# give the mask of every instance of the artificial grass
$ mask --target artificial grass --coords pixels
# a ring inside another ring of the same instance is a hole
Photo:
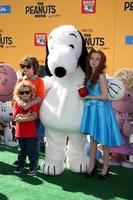
[[[60,200],[118,200],[133,200],[133,186],[132,188],[133,180],[133,170],[120,167],[111,167],[110,173],[108,179],[104,180],[98,180],[96,176],[92,178],[85,178],[83,174],[79,174],[73,173],[66,168],[63,173],[59,176],[47,176],[38,172],[35,177],[31,177],[27,176],[28,169],[25,169],[22,174],[17,175],[13,173],[12,163],[16,160],[17,156],[17,149],[4,146],[0,144],[0,200]],[[40,153],[40,162],[42,162],[44,156]]]

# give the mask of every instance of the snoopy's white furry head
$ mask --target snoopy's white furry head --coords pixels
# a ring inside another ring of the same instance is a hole
[[[46,54],[46,61],[45,65],[48,73],[48,75],[53,75],[59,78],[70,76],[79,65],[85,73],[86,68],[85,59],[88,53],[86,47],[85,42],[82,35],[74,26],[70,25],[63,25],[54,29],[49,35],[47,43]]]
[[[11,106],[10,106],[6,103],[4,103],[0,101],[0,123],[5,126],[7,125],[7,123],[11,122],[13,119],[13,115]]]

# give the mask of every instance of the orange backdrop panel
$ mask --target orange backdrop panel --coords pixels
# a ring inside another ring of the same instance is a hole
[[[71,24],[81,31],[86,41],[87,47],[92,46],[100,48],[104,51],[107,56],[107,62],[108,68],[107,72],[111,75],[119,68],[124,67],[132,68],[133,64],[133,60],[131,58],[131,54],[133,51],[133,45],[125,44],[125,39],[126,35],[133,35],[133,30],[132,21],[133,13],[132,9],[124,10],[125,2],[129,2],[129,6],[132,1],[116,0],[106,1],[108,0],[96,0],[95,13],[86,14],[82,13],[82,0],[63,1],[61,0],[45,0],[40,1],[36,0],[4,0],[0,2],[0,6],[10,6],[11,12],[9,13],[0,13],[0,61],[6,62],[10,64],[17,70],[19,69],[19,62],[23,56],[28,55],[32,55],[38,58],[38,59],[42,65],[45,59],[45,41],[41,40],[46,40],[49,33],[52,29],[60,25],[65,24]],[[36,38],[38,38],[41,37],[40,42],[42,42],[41,45],[37,45],[37,41]],[[41,7],[41,11],[39,10]]]

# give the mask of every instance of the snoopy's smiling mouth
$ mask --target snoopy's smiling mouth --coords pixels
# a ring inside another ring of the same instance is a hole
[[[4,97],[7,96],[11,95],[13,92],[13,90],[7,94],[2,95],[4,94],[0,94],[0,96]]]

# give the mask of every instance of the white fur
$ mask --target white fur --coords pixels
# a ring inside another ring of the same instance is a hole
[[[82,40],[80,35],[78,31],[72,26],[60,26],[52,31],[48,39],[48,48],[49,52],[48,59],[48,65],[50,72],[54,75],[51,77],[52,81],[51,88],[48,93],[46,97],[42,103],[40,111],[40,118],[45,127],[46,132],[46,136],[48,144],[46,148],[46,157],[44,162],[41,168],[42,173],[49,175],[57,175],[62,173],[64,169],[64,161],[66,156],[67,163],[70,170],[77,173],[82,172],[82,173],[87,170],[88,162],[84,147],[87,142],[86,136],[80,133],[80,126],[83,108],[83,100],[81,100],[78,94],[78,86],[82,84],[84,79],[84,73],[79,65],[77,68],[77,63],[79,58],[81,54],[82,46]],[[62,67],[67,73],[62,77],[58,77],[55,72],[58,67]],[[66,146],[66,138],[69,137],[68,146]],[[73,49],[70,45],[74,45]],[[72,35],[75,33],[76,37]],[[45,84],[45,78],[44,81]]]

